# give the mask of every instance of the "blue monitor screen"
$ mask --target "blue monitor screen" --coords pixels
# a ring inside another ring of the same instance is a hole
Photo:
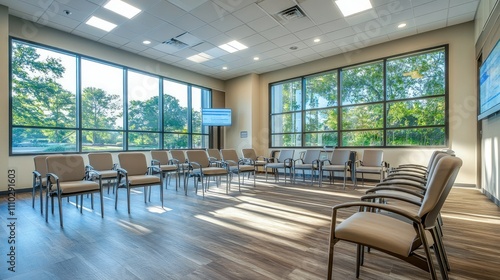
[[[500,47],[498,41],[497,43],[486,59],[480,67],[479,72],[479,99],[480,105],[478,119],[480,120],[486,118],[500,110]]]
[[[205,126],[231,126],[232,123],[231,118],[231,109],[219,108],[205,108],[203,109],[202,110],[202,125]]]

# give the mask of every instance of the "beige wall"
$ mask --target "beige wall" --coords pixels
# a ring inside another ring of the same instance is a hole
[[[473,22],[467,23],[409,37],[326,58],[316,61],[268,73],[259,76],[259,90],[257,104],[254,105],[261,109],[258,115],[253,117],[253,135],[251,145],[258,150],[259,154],[269,154],[267,134],[269,130],[268,123],[268,91],[269,83],[358,63],[398,54],[442,45],[449,44],[449,83],[450,129],[449,147],[455,150],[457,154],[464,160],[464,164],[457,179],[458,183],[476,185],[476,158],[477,146],[476,131],[477,127],[476,114],[477,93],[476,86],[476,68],[474,52],[474,27]],[[385,160],[392,165],[396,165],[406,162],[419,162],[425,165],[433,149],[385,149]],[[238,145],[236,134],[250,125],[246,122],[242,124],[236,122],[228,133],[228,145]],[[238,83],[249,83],[245,80],[236,79],[227,83],[226,98],[238,93],[232,89],[239,89]],[[264,134],[267,137],[259,137]]]
[[[30,188],[32,183],[32,172],[34,167],[32,156],[9,156],[9,74],[9,47],[8,36],[27,40],[51,46],[115,63],[136,69],[141,70],[216,90],[224,91],[224,81],[212,78],[144,57],[130,53],[105,45],[40,25],[8,15],[8,10],[4,6],[0,6],[0,105],[0,131],[4,132],[0,134],[0,191],[7,190],[7,172],[8,168],[15,168],[17,175],[17,189]]]

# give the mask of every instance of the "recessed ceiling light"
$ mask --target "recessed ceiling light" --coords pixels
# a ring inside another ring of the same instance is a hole
[[[207,54],[202,52],[202,53],[197,54],[189,57],[187,59],[192,61],[194,62],[201,63],[209,60],[213,58],[213,57]]]
[[[320,38],[316,38],[315,40],[314,38],[314,42],[317,43],[321,41],[321,39]]]
[[[227,70],[229,68],[225,66],[222,67],[223,70]]]
[[[151,41],[147,40],[144,40],[142,43],[146,45],[152,44],[151,43]]]
[[[234,40],[230,42],[219,46],[219,48],[220,48],[230,53],[231,53],[242,50],[248,48],[248,47],[235,40]]]
[[[258,57],[254,57],[253,60],[257,61],[257,60],[261,59]]]
[[[336,0],[335,2],[341,11],[345,18],[346,17],[372,8],[372,6],[370,0]]]
[[[398,28],[403,28],[407,26],[407,24],[406,23],[402,23],[398,25]]]
[[[141,10],[131,5],[120,0],[111,0],[103,7],[130,19],[139,13]]]
[[[115,28],[117,25],[102,19],[94,16],[93,16],[85,23],[92,26],[103,30],[108,32]]]

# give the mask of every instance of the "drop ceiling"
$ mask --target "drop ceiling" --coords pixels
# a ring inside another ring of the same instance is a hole
[[[9,14],[130,52],[215,78],[225,80],[251,73],[260,74],[320,59],[348,51],[474,20],[479,0],[370,0],[374,8],[345,18],[332,0],[123,0],[143,11],[129,20],[102,7],[109,1],[107,0],[0,0],[0,4],[9,7]],[[106,32],[84,23],[92,16],[97,16],[118,25],[112,31]],[[233,53],[224,52],[217,46],[236,40],[249,48]],[[200,64],[186,59],[201,52],[209,52],[212,58]],[[279,15],[278,13],[295,6],[301,11]],[[397,28],[400,23],[407,23],[405,28]],[[187,46],[171,40],[177,38]],[[152,41],[148,46],[142,43],[146,40]],[[171,41],[170,45],[163,43]]]

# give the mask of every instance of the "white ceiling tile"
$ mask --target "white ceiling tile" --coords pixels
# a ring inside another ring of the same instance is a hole
[[[74,28],[66,26],[67,25],[61,25],[61,24],[49,21],[44,25],[58,30],[59,30],[70,33],[74,30]]]
[[[154,28],[165,22],[159,18],[147,12],[141,12],[141,13],[137,15],[129,21],[135,24],[136,24],[144,26],[148,28]]]
[[[185,11],[178,7],[166,1],[161,1],[155,5],[148,9],[146,12],[155,16],[165,21],[170,22],[185,15],[186,13]]]
[[[267,41],[269,42],[264,42],[251,48],[245,50],[241,52],[243,56],[247,54],[250,55],[261,54],[277,48],[278,46],[272,42]]]
[[[129,39],[121,37],[111,33],[108,33],[99,40],[101,43],[101,41],[114,42],[119,45],[119,46],[124,45],[130,41]]]
[[[372,9],[362,12],[346,17],[345,20],[349,25],[356,25],[365,22],[378,19],[378,15],[374,9]]]
[[[301,31],[295,32],[294,33],[298,38],[302,40],[306,40],[311,38],[320,36],[324,33],[316,26],[315,26],[308,28]]]
[[[206,42],[201,42],[203,43],[198,44],[195,46],[194,46],[190,48],[199,52],[206,52],[206,51],[217,47],[211,44]]]
[[[349,24],[342,18],[343,19],[339,19],[332,21],[319,25],[319,28],[325,33],[327,33],[343,29],[349,27]]]
[[[312,49],[316,52],[320,53],[326,51],[330,49],[338,47],[332,42],[326,42],[324,43],[319,44],[309,47]]]
[[[414,27],[408,27],[403,30],[399,30],[394,32],[387,33],[388,38],[391,40],[400,39],[398,38],[406,37],[417,34],[417,29]]]
[[[135,42],[130,42],[124,45],[123,46],[123,47],[132,49],[138,52],[141,52],[149,48],[149,47],[143,44]]]
[[[300,2],[300,6],[311,20],[315,22],[315,24],[320,25],[330,21],[344,18],[343,16],[332,0],[310,0],[308,1]]]
[[[459,16],[465,14],[469,14],[476,11],[478,3],[474,2],[470,2],[465,4],[456,6],[450,8],[448,12],[448,17],[451,18]]]
[[[150,30],[150,31],[144,34],[146,37],[151,38],[151,39],[156,41],[163,42],[170,39],[175,37],[183,33],[184,31],[176,27],[169,23],[165,22],[159,26]]]
[[[165,55],[163,52],[156,50],[152,48],[149,48],[145,50],[139,53],[139,54],[153,59],[157,59]]]
[[[443,11],[437,11],[435,12],[429,13],[425,15],[417,17],[415,17],[415,24],[418,26],[425,25],[434,22],[439,21],[443,19],[442,15]]]
[[[317,53],[312,49],[307,47],[303,47],[305,48],[299,48],[299,49],[292,52],[291,53],[295,56],[302,59],[302,57],[309,56]]]
[[[353,29],[350,27],[328,33],[325,35],[332,40],[337,40],[346,37],[351,36],[354,34],[355,34]]]
[[[257,32],[261,32],[265,30],[270,29],[274,27],[279,25],[275,20],[268,16],[265,16],[249,22],[246,24],[248,25]]]
[[[316,53],[311,53],[313,54],[305,55],[304,55],[299,58],[305,62],[308,62],[318,60],[323,58],[322,56]]]
[[[76,28],[74,29],[76,33],[77,30],[79,36],[83,36],[81,34],[83,33],[89,35],[91,39],[92,38],[97,38],[96,40],[102,37],[107,34],[109,33],[105,31],[91,26],[86,24],[81,24]]]
[[[264,0],[259,2],[256,4],[263,8],[266,12],[272,15],[273,15],[288,8],[292,7],[296,4],[291,0]]]
[[[308,18],[307,17],[304,17],[292,20],[291,20],[285,24],[283,26],[291,32],[296,32],[315,26],[313,22]]]
[[[417,17],[421,16],[441,10],[443,10],[447,9],[449,4],[449,0],[435,0],[428,3],[414,7],[414,16]]]
[[[249,22],[267,15],[267,14],[258,7],[257,4],[252,4],[240,9],[233,12],[233,15],[239,19],[243,22]]]
[[[191,15],[192,14],[205,22],[209,23],[213,21],[217,20],[229,14],[227,11],[215,3],[210,1],[201,5],[195,9],[191,11]]]
[[[221,7],[227,11],[231,13],[244,8],[251,5],[255,5],[253,4],[259,0],[236,0],[238,1],[232,0],[213,0],[213,2],[215,2]]]
[[[343,50],[342,49],[337,47],[338,48],[332,48],[321,53],[322,56],[324,57],[328,57],[332,56],[337,55],[343,52]]]
[[[401,11],[412,9],[412,1],[410,0],[401,0],[393,1],[393,0],[381,5],[377,6],[374,8],[379,18],[388,18],[392,17],[393,14],[403,12]]]
[[[262,53],[262,56],[269,58],[271,58],[282,55],[288,52],[286,51],[281,48],[275,48],[270,50],[269,50]]]
[[[143,12],[164,0],[126,0],[127,3],[134,6],[135,7],[142,10]],[[101,2],[101,3],[97,5],[101,5],[107,2],[109,0],[100,0]]]
[[[184,16],[173,21],[171,23],[181,29],[186,30],[184,31],[189,31],[202,27],[205,23],[201,20],[194,16],[190,14],[185,14]]]
[[[78,36],[86,38],[92,40],[97,41],[103,36],[96,36],[92,34],[75,29],[75,30],[72,31],[72,34],[74,34]]]
[[[218,46],[229,42],[232,41],[231,37],[230,37],[223,33],[220,34],[214,37],[210,38],[209,38],[206,40],[214,45]]]
[[[44,21],[50,26],[49,22],[50,23],[55,23],[58,25],[62,26],[65,30],[69,29],[72,30],[81,24],[81,21],[75,20],[71,18],[60,15],[54,15],[50,17],[48,17],[48,20],[41,20],[37,21],[42,24],[43,21]],[[45,14],[41,17],[45,19]]]
[[[239,19],[230,14],[228,14],[216,20],[211,22],[210,25],[222,32],[226,32],[239,26],[243,24]]]
[[[275,44],[278,46],[283,47],[283,46],[292,44],[300,41],[296,36],[292,34],[290,34],[274,39],[273,42]]]
[[[168,0],[168,1],[182,9],[188,12],[192,10],[206,2],[208,0]]]
[[[452,7],[468,3],[472,3],[472,2],[476,3],[476,8],[479,3],[479,0],[450,0],[449,6]]]
[[[99,6],[93,3],[87,1],[75,0],[65,0],[64,3],[64,4],[72,9],[75,9],[82,12],[87,12],[91,13],[98,9],[100,7]]]
[[[267,41],[264,37],[259,34],[254,34],[254,35],[244,38],[241,39],[240,42],[249,47],[251,47],[262,43]]]
[[[256,34],[256,32],[252,29],[246,25],[241,25],[239,26],[226,32],[226,36],[227,35],[234,39],[239,39],[251,36],[252,35]]]
[[[217,36],[223,33],[209,25],[204,25],[206,26],[203,26],[190,32],[190,33],[199,38],[205,40],[205,41],[209,39]]]
[[[298,42],[290,44],[283,46],[281,48],[286,51],[289,51],[290,53],[294,53],[304,49],[309,49],[314,52],[314,51],[307,46],[307,45],[302,42]],[[294,50],[292,48],[298,48]]]
[[[280,25],[279,25],[269,29],[261,32],[259,33],[267,39],[270,40],[290,34],[290,32],[286,29]]]

